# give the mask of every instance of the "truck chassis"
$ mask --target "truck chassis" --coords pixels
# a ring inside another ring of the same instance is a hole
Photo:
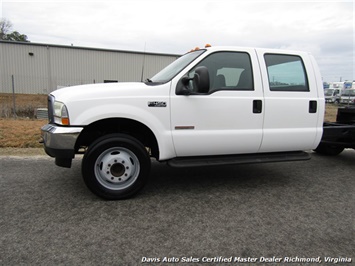
[[[323,134],[321,142],[315,150],[317,153],[331,156],[340,154],[345,148],[350,148],[355,149],[355,107],[339,107],[336,122],[325,122],[323,125]]]

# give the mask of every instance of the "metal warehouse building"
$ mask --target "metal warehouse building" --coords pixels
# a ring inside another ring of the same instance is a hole
[[[0,93],[11,93],[14,87],[15,93],[38,94],[46,94],[61,87],[94,83],[141,81],[151,77],[163,68],[179,57],[179,55],[150,53],[116,50],[88,48],[82,47],[56,45],[32,43],[0,41]]]

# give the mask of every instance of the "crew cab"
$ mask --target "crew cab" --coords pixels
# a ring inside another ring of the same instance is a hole
[[[299,160],[306,160],[311,157],[306,151],[316,148],[321,140],[325,102],[321,75],[314,57],[306,52],[253,48],[229,47],[207,47],[203,49],[196,49],[182,56],[145,82],[129,83],[96,84],[65,88],[54,91],[48,97],[49,123],[41,128],[45,152],[50,156],[55,157],[55,162],[58,166],[71,167],[71,163],[76,154],[83,153],[82,175],[86,185],[94,194],[106,199],[120,199],[129,197],[137,193],[148,180],[151,164],[151,156],[160,162],[167,162],[170,166],[179,167]]]

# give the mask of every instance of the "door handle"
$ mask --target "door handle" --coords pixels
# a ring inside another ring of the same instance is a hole
[[[310,102],[309,100],[309,113],[316,113],[317,111],[317,101],[315,101],[311,100]]]
[[[262,100],[253,100],[253,113],[262,113]]]

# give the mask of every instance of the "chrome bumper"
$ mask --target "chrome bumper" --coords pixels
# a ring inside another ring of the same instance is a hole
[[[82,127],[63,127],[52,124],[47,124],[41,128],[42,142],[44,144],[44,148],[47,154],[52,157],[56,157],[56,164],[60,166],[66,167],[70,167],[72,158],[74,158],[75,154],[75,144],[78,137],[80,133],[83,129]]]

